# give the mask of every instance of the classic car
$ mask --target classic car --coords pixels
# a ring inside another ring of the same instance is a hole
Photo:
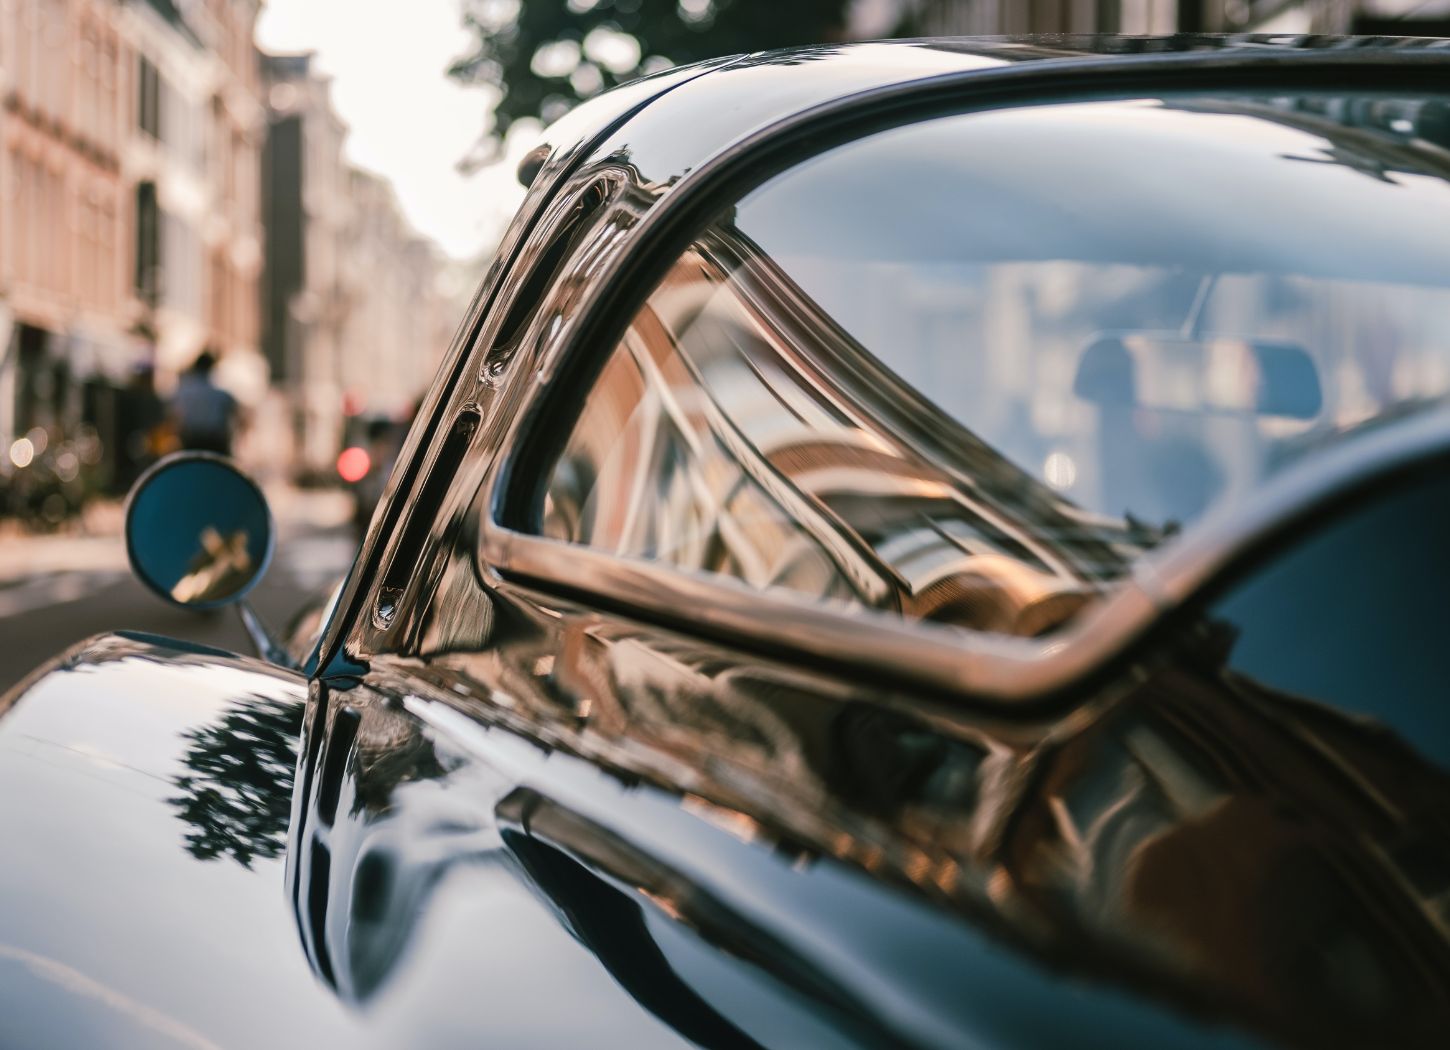
[[[259,652],[244,656],[122,630],[63,652],[0,701],[0,1042],[7,1046],[1443,1046],[1450,1037],[1450,620],[1450,41],[1314,39],[935,40],[817,47],[678,68],[597,97],[556,123],[519,169],[528,194],[456,335],[344,583],[277,639],[244,603],[274,545],[263,493],[225,460],[188,454],[156,465],[130,496],[126,532],[135,571],[167,601],[240,607]]]

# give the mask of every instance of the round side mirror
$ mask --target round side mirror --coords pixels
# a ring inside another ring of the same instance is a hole
[[[167,601],[194,609],[214,608],[241,600],[262,578],[272,558],[275,530],[266,499],[256,483],[223,458],[205,453],[177,453],[160,460],[139,479],[129,495],[124,526],[131,569],[144,584]]]

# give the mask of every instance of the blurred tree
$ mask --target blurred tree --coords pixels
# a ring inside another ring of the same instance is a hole
[[[475,38],[471,51],[452,65],[450,75],[465,82],[492,86],[500,96],[481,152],[469,160],[476,165],[490,160],[514,121],[531,117],[550,123],[574,105],[610,87],[661,69],[719,56],[840,39],[852,0],[462,0],[463,22]]]

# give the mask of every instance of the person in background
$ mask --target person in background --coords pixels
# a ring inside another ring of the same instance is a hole
[[[231,455],[232,439],[239,408],[234,397],[212,383],[211,375],[216,363],[216,356],[208,349],[200,353],[190,368],[180,378],[171,405],[181,446],[188,450],[205,451],[227,456]]]
[[[121,392],[118,407],[117,430],[119,439],[118,448],[116,486],[122,492],[128,490],[144,470],[165,451],[166,429],[166,410],[155,389],[153,368],[149,362],[139,364],[134,368],[128,384]]]

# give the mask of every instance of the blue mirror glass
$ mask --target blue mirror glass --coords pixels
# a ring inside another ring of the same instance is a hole
[[[261,579],[271,559],[274,539],[273,521],[264,496],[254,482],[225,459],[207,454],[181,453],[162,460],[139,479],[130,496],[126,516],[126,537],[131,567],[140,580],[165,600],[196,609],[210,608],[239,601]]]

